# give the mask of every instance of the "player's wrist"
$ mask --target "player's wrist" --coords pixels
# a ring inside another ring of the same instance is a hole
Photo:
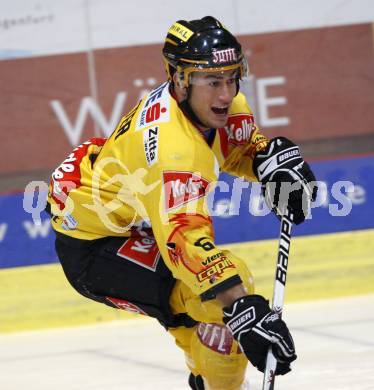
[[[224,307],[228,307],[232,305],[235,301],[243,297],[248,295],[248,293],[242,283],[240,283],[218,293],[217,292],[216,298],[221,304]]]

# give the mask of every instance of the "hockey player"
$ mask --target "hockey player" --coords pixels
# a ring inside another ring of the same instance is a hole
[[[239,80],[247,74],[247,64],[238,40],[214,17],[205,17],[199,20],[175,22],[168,31],[163,50],[168,80],[145,96],[120,122],[108,140],[95,138],[77,147],[52,174],[48,205],[56,235],[56,250],[67,278],[73,287],[86,297],[116,308],[134,311],[156,318],[170,333],[185,353],[187,365],[190,371],[189,382],[192,389],[221,389],[230,390],[243,388],[247,360],[263,372],[267,350],[271,344],[278,362],[277,375],[290,372],[290,364],[296,357],[293,341],[285,322],[271,311],[266,298],[254,294],[253,278],[244,261],[215,245],[212,223],[206,204],[208,193],[212,190],[221,170],[251,181],[300,183],[299,189],[292,192],[286,204],[292,210],[295,224],[305,220],[305,206],[313,197],[310,190],[314,176],[300,155],[298,147],[286,138],[279,137],[269,140],[260,133],[244,95],[239,92]],[[281,214],[281,197],[275,196],[272,204],[274,213]]]

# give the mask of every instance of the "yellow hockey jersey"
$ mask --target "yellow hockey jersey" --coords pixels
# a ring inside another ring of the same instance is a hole
[[[220,286],[228,285],[230,280],[238,278],[235,266],[230,259],[230,253],[215,246],[213,229],[207,203],[207,194],[214,189],[220,170],[251,180],[256,180],[252,168],[252,163],[255,153],[266,146],[268,140],[260,134],[244,95],[240,93],[235,97],[229,111],[227,127],[217,129],[210,146],[199,130],[188,118],[170,93],[168,83],[164,83],[145,96],[120,122],[113,134],[107,139],[94,138],[77,147],[59,167],[53,172],[48,199],[52,215],[52,226],[58,232],[79,239],[89,240],[110,236],[145,236],[151,228],[162,257],[175,278],[182,280],[197,294],[207,298]],[[146,251],[148,247],[144,240],[140,250]]]

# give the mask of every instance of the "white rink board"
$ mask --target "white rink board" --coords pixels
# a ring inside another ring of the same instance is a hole
[[[174,390],[188,389],[187,380],[188,374],[184,366],[183,354],[173,343],[172,339],[155,321],[146,320],[121,321],[95,326],[83,327],[6,335],[0,337],[0,390],[81,390],[85,389],[126,390],[138,389],[145,390],[167,389]],[[292,372],[284,377],[277,377],[275,390],[365,390],[374,389],[374,295],[353,298],[293,304],[286,305],[285,317],[292,328],[299,357]],[[248,373],[251,383],[250,390],[261,389],[262,375],[250,366]]]

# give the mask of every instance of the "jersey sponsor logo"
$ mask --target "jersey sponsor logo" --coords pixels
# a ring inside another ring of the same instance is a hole
[[[158,262],[160,258],[160,253],[155,239],[151,237],[138,237],[127,239],[123,245],[117,250],[117,255],[138,265],[145,268],[155,272]]]
[[[229,63],[237,61],[237,56],[236,52],[234,48],[229,48],[229,49],[213,51],[213,62],[217,64],[225,63]]]
[[[51,196],[62,211],[65,207],[66,200],[70,191],[81,186],[81,174],[80,165],[84,157],[87,155],[90,145],[103,146],[107,138],[93,138],[75,148],[73,151],[55,170],[52,174],[51,187]]]
[[[134,313],[145,315],[149,315],[147,313],[138,306],[128,301],[122,299],[110,297],[107,296],[106,299],[116,306],[117,308],[128,311]]]
[[[199,175],[188,171],[164,171],[163,174],[164,191],[165,201],[165,208],[166,212],[176,209],[187,203],[198,199],[204,196],[209,182]]]
[[[225,257],[224,253],[220,252],[217,253],[213,255],[208,257],[204,260],[202,262],[203,265],[206,266],[216,260],[220,258],[224,258]]]
[[[233,337],[231,333],[225,325],[216,324],[212,323],[199,323],[197,330],[197,334],[199,339],[201,343],[210,349],[221,354],[229,355],[231,351],[233,343]],[[239,353],[241,352],[239,349]]]
[[[229,116],[227,124],[225,127],[225,130],[228,137],[228,142],[235,145],[243,145],[248,143],[251,139],[252,134],[256,127],[254,124],[254,118],[252,114],[235,114]]]
[[[203,281],[209,280],[209,282],[213,284],[221,275],[225,270],[226,269],[231,268],[235,268],[234,264],[227,258],[225,257],[219,261],[213,264],[196,275],[199,282],[205,282]]]
[[[154,125],[155,124],[163,122],[168,122],[170,119],[170,96],[168,92],[168,83],[164,83],[154,90],[150,92],[137,118],[136,130],[140,130]]]
[[[157,162],[158,158],[158,138],[159,130],[158,126],[153,127],[155,128],[151,128],[144,130],[143,137],[145,155],[147,162],[148,167],[152,166]]]
[[[69,213],[65,213],[62,220],[61,225],[62,229],[67,230],[74,230],[77,228],[78,224],[78,223],[74,217]]]
[[[179,23],[175,22],[170,28],[168,32],[169,34],[173,35],[178,38],[185,42],[193,35],[193,31],[184,26]]]

